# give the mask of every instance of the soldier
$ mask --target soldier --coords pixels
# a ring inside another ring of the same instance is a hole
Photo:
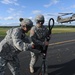
[[[36,16],[35,19],[36,25],[31,28],[30,32],[30,36],[33,42],[36,47],[34,48],[41,50],[42,51],[44,46],[49,44],[48,43],[47,40],[45,43],[45,38],[46,38],[48,33],[48,29],[43,25],[45,20],[43,15],[40,14]],[[31,59],[29,67],[30,65],[30,72],[33,73],[34,73],[34,65],[36,62],[38,58],[38,56],[41,54],[37,53],[31,52]]]
[[[25,19],[21,18],[19,19],[21,23],[20,26],[20,27],[10,29],[7,31],[7,35],[5,37],[0,43],[0,75],[5,75],[5,69],[7,64],[10,70],[13,75],[20,75],[20,66],[18,56],[17,57],[18,53],[19,53],[23,51],[30,50],[34,47],[33,44],[30,43],[29,38],[28,40],[25,33],[27,33],[33,25],[32,21],[29,19]]]

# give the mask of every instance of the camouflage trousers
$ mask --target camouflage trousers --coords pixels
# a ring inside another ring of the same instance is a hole
[[[30,54],[31,54],[30,64],[31,68],[32,66],[33,68],[36,63],[38,59],[41,55],[41,53],[35,53],[31,52]]]
[[[13,75],[20,75],[20,67],[19,60],[17,56],[13,57],[13,60],[6,60],[1,57],[0,58],[0,75],[5,75],[5,73],[6,65],[7,65]]]

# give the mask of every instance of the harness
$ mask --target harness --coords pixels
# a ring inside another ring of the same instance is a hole
[[[36,36],[36,40],[37,39],[43,42],[44,42],[44,41],[46,37],[46,28],[44,26],[41,28],[37,28],[35,25],[35,30],[34,31]]]

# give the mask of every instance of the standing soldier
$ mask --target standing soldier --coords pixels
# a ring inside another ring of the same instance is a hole
[[[30,36],[33,42],[36,47],[34,48],[41,50],[42,51],[44,46],[49,44],[48,43],[47,40],[45,43],[45,39],[48,33],[48,29],[43,25],[45,20],[43,15],[40,14],[36,16],[35,19],[36,25],[32,27],[30,32]],[[31,52],[31,59],[29,67],[30,65],[30,72],[33,73],[34,73],[34,65],[36,62],[38,58],[39,54],[40,53],[37,53]]]
[[[13,75],[20,75],[20,66],[18,56],[17,57],[18,53],[19,53],[23,51],[30,50],[34,47],[30,42],[28,38],[27,40],[25,33],[27,33],[33,25],[32,21],[30,19],[26,19],[20,18],[20,23],[21,21],[20,27],[10,29],[7,31],[7,35],[5,37],[0,43],[0,75],[5,75],[5,69],[7,64],[9,68]]]

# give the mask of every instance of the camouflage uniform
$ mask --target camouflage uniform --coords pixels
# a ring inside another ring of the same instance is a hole
[[[30,36],[34,44],[38,47],[35,48],[40,50],[41,49],[42,51],[43,48],[45,39],[48,33],[48,29],[44,26],[43,25],[40,27],[39,28],[37,25],[35,27],[34,25],[31,29],[32,32],[33,30],[34,34],[30,33]],[[40,56],[40,54],[32,52],[31,53],[31,58],[30,65],[32,68],[38,59],[38,56]],[[36,17],[40,17],[41,21],[43,17],[43,23],[44,21],[43,15],[42,17],[38,16]],[[37,19],[36,22],[37,24]]]
[[[5,69],[7,64],[9,68],[13,75],[20,75],[20,66],[18,56],[17,57],[18,53],[19,53],[23,51],[30,50],[31,49],[31,45],[30,43],[29,45],[30,41],[26,35],[25,34],[21,27],[17,27],[19,28],[14,28],[7,31],[7,35],[5,37],[0,43],[0,75],[5,75]]]

